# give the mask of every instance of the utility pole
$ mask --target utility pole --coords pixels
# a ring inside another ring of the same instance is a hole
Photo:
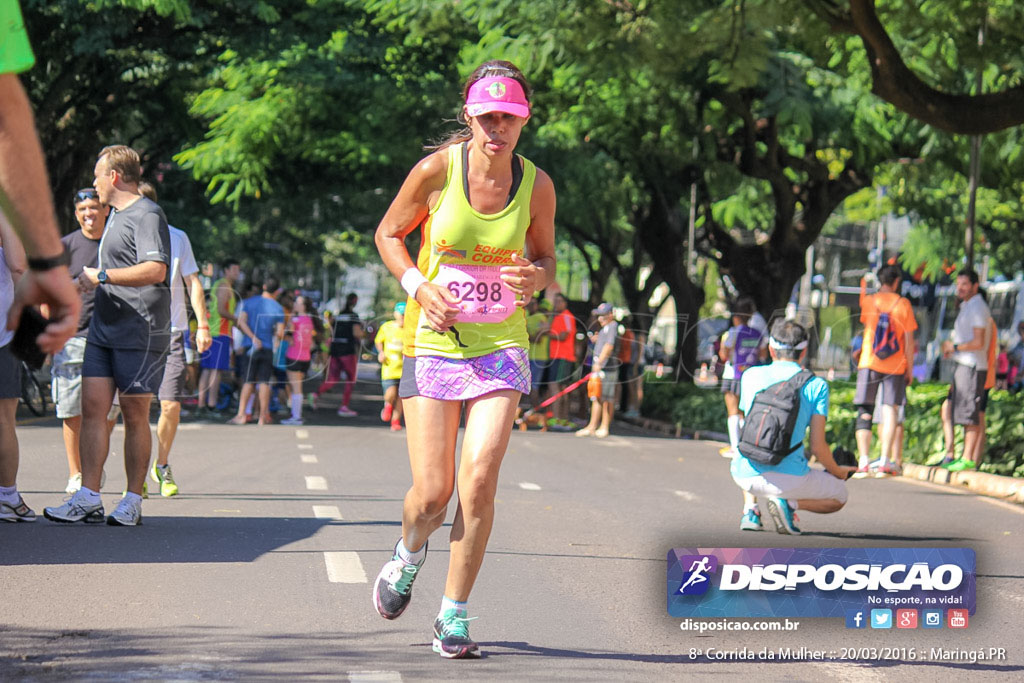
[[[691,183],[690,194],[690,200],[688,230],[687,259],[687,276],[690,281],[694,281],[696,274],[696,263],[694,241],[695,243],[695,232],[697,189],[697,184],[696,179]],[[699,139],[696,134],[693,139],[692,157],[695,167],[699,154]]]

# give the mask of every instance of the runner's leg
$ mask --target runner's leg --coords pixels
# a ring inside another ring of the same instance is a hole
[[[163,467],[167,465],[169,453],[174,441],[180,420],[181,403],[177,401],[164,400],[160,401],[161,411],[158,421],[157,428],[158,451],[157,460],[157,465]]]
[[[358,356],[354,354],[339,358],[339,360],[346,376],[346,378],[343,389],[343,393],[342,406],[349,407],[351,397],[356,380],[358,361]]]
[[[329,390],[339,381],[342,368],[339,357],[331,356],[328,363],[327,376],[316,391],[314,392],[317,397],[322,396],[325,392]]]
[[[82,421],[81,414],[73,417],[64,419],[62,429],[69,471],[69,478],[81,473],[80,446],[80,441]]]
[[[18,402],[17,398],[0,399],[0,487],[15,487],[19,463],[19,446],[15,427]]]
[[[101,475],[109,450],[109,432],[107,416],[112,406],[115,390],[113,377],[83,377],[82,396],[82,424],[80,440],[80,453],[83,477],[82,484],[85,488],[98,492],[101,486]]]
[[[153,394],[121,394],[119,399],[125,427],[125,464],[127,479],[127,490],[141,496],[150,460],[152,441],[149,422],[149,413]]]
[[[467,421],[458,476],[459,501],[451,533],[449,569],[444,596],[452,600],[466,603],[482,563],[493,522],[495,497],[499,470],[507,448],[518,404],[522,394],[515,391],[499,391],[467,402]]]
[[[462,406],[460,402],[442,401],[418,396],[405,399],[407,436],[413,484],[405,496],[403,508],[403,543],[410,552],[417,552],[423,547],[431,533],[442,525],[455,484],[455,449]]]

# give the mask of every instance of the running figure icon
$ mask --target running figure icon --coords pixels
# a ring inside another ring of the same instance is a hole
[[[694,560],[689,569],[691,573],[688,579],[682,585],[678,591],[683,594],[689,586],[705,582],[709,579],[704,575],[712,569],[709,565],[710,557],[704,556],[698,561]]]

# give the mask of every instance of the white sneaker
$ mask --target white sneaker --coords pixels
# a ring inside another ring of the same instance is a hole
[[[19,493],[18,501],[14,504],[4,501],[0,501],[0,521],[11,522],[34,522],[36,518],[35,512],[29,508]]]
[[[300,426],[304,424],[303,418],[297,418],[289,417],[280,421],[280,425],[296,426]]]
[[[86,502],[85,495],[79,490],[68,499],[60,506],[44,508],[44,515],[47,519],[58,522],[67,523],[83,522],[88,524],[104,522],[104,509],[102,503],[90,504]]]
[[[131,499],[126,496],[120,502],[117,507],[111,515],[107,517],[107,524],[115,526],[128,526],[141,525],[142,521],[141,502]]]
[[[65,491],[67,494],[72,495],[80,489],[82,485],[82,477],[81,473],[77,473],[68,479],[68,482]]]

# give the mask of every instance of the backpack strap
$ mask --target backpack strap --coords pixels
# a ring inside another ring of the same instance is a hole
[[[816,376],[810,369],[802,369],[785,383],[792,388],[795,393],[801,392],[805,385]],[[802,438],[797,444],[790,447],[786,453],[788,455],[794,452],[804,443]],[[796,406],[798,410],[799,398],[798,396]]]

